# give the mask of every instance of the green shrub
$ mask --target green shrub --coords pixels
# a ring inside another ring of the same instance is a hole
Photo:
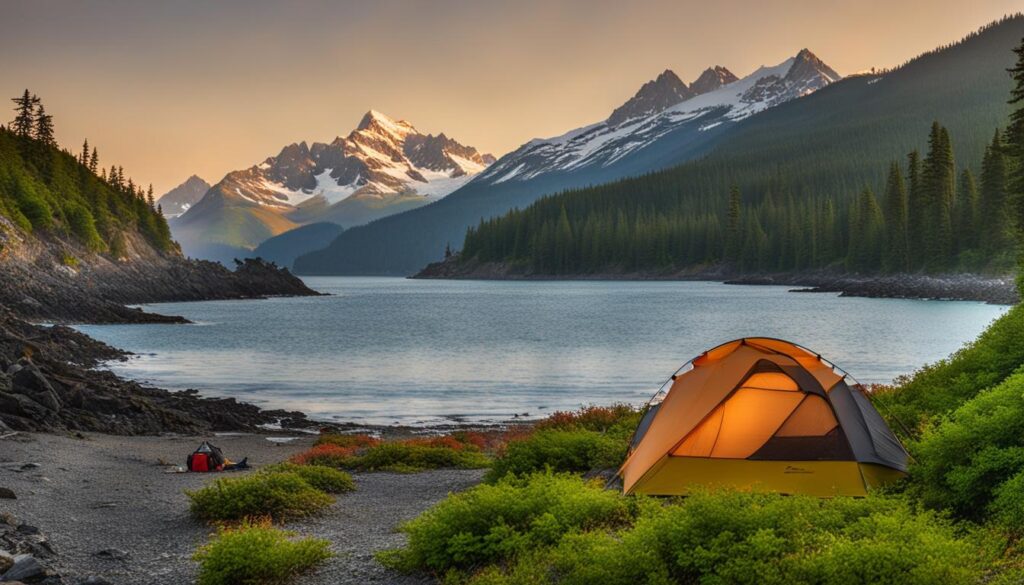
[[[982,392],[927,430],[919,441],[910,445],[915,458],[911,468],[911,490],[929,507],[950,510],[961,517],[979,521],[985,518],[1001,485],[1024,471],[1024,372],[1012,376],[993,388]],[[1001,497],[1003,503],[1011,500],[1013,487],[1009,486]],[[1005,505],[999,504],[1000,514],[1007,515]]]
[[[238,521],[246,518],[267,516],[279,520],[305,516],[318,512],[333,502],[333,498],[311,485],[298,474],[289,472],[264,472],[236,478],[220,478],[198,490],[185,492],[191,500],[191,512],[196,518],[206,521]]]
[[[409,536],[406,548],[381,554],[380,560],[391,567],[408,571],[421,570],[442,573],[452,569],[465,569],[482,564],[507,560],[533,548],[554,545],[565,534],[574,530],[609,528],[625,524],[636,511],[636,502],[570,475],[539,474],[526,478],[509,477],[494,485],[482,484],[461,493],[452,495],[419,517],[403,525],[400,530]]]
[[[450,468],[462,468],[467,469],[484,468],[490,465],[490,459],[477,449],[457,450],[445,447],[411,444],[400,442],[386,442],[369,447],[361,455],[354,455],[342,463],[344,468],[362,471],[387,471],[412,472],[427,469]]]
[[[811,583],[822,584],[871,583],[913,584],[952,583],[976,583],[982,576],[984,562],[991,562],[995,555],[972,540],[958,538],[952,526],[930,513],[915,513],[904,501],[889,497],[823,499],[733,492],[702,493],[657,506],[644,506],[633,525],[617,531],[602,527],[564,532],[553,547],[533,546],[521,548],[516,561],[507,568],[494,564],[469,580],[472,584],[555,583],[569,585],[596,583],[614,585],[689,583],[754,584]]]
[[[292,540],[293,534],[267,525],[245,522],[237,528],[221,528],[210,542],[197,551],[193,559],[200,563],[198,585],[276,585],[286,583],[330,557],[329,543],[323,539],[308,538]]]
[[[259,472],[266,473],[278,473],[283,472],[296,474],[313,487],[329,494],[340,494],[355,490],[355,483],[349,474],[334,468],[320,465],[299,465],[291,463],[281,463],[262,468]]]
[[[70,231],[87,247],[92,250],[99,250],[103,248],[103,243],[98,232],[92,214],[84,206],[71,204],[65,210],[65,215],[68,222]]]
[[[522,474],[549,469],[558,472],[586,472],[596,469],[616,468],[622,463],[628,447],[627,438],[608,435],[588,430],[539,430],[525,438],[509,441],[503,452],[493,463],[486,480],[493,483],[508,474]]]

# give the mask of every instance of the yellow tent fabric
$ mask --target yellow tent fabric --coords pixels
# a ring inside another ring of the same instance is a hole
[[[683,367],[672,379],[666,393],[651,404],[632,441],[630,452],[620,471],[625,492],[661,495],[684,495],[695,486],[730,486],[748,489],[821,496],[866,494],[869,488],[905,474],[907,454],[870,403],[862,387],[847,382],[847,376],[817,354],[793,343],[769,338],[742,338],[706,351]]]

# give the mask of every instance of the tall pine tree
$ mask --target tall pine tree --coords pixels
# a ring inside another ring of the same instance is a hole
[[[1007,179],[1007,189],[1016,237],[1014,242],[1018,248],[1018,269],[1017,282],[1019,290],[1024,291],[1024,248],[1021,244],[1024,233],[1024,41],[1013,50],[1017,56],[1017,61],[1014,67],[1009,69],[1015,84],[1011,92],[1009,103],[1014,106],[1006,132],[1006,142],[1005,151],[1011,162]]]
[[[1008,219],[1008,212],[1006,188],[1006,165],[1004,149],[998,129],[986,150],[982,162],[981,182],[977,231],[979,239],[979,247],[985,256],[989,257],[1008,249],[1012,240],[1011,223]]]
[[[725,261],[734,263],[740,260],[740,255],[742,248],[743,234],[741,230],[740,218],[741,210],[741,195],[738,187],[734,186],[730,191],[726,221]]]
[[[18,136],[25,138],[31,137],[33,132],[35,121],[35,107],[39,100],[26,89],[21,97],[11,98],[15,105],[16,116],[10,127],[11,131]]]
[[[910,264],[908,234],[908,196],[898,161],[894,161],[890,167],[886,187],[884,207],[886,235],[884,266],[885,270],[893,272],[901,272],[909,270]]]

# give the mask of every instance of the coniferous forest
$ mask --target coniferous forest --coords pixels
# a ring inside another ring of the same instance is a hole
[[[126,252],[126,233],[137,231],[158,250],[167,251],[175,248],[169,228],[160,208],[154,204],[152,185],[147,190],[134,182],[120,166],[111,166],[109,170],[100,168],[98,150],[85,141],[79,155],[59,148],[55,139],[53,117],[47,113],[41,99],[26,89],[23,95],[13,98],[15,117],[8,127],[0,126],[0,215],[9,218],[24,232],[54,233],[71,237],[90,250],[120,257]]]
[[[939,120],[922,129],[919,147],[874,173],[880,180],[853,187],[841,181],[816,180],[810,187],[798,169],[734,167],[696,163],[606,185],[570,191],[546,197],[525,208],[483,221],[467,232],[460,261],[501,262],[516,272],[556,275],[695,272],[720,266],[737,273],[769,273],[828,269],[853,273],[942,272],[967,271],[1002,275],[1013,268],[1015,217],[1024,215],[1022,165],[1024,158],[1024,113],[1017,107],[1006,130],[993,129],[981,152],[954,153],[954,138]],[[1010,103],[1018,107],[1024,96],[1024,49],[1017,47],[1017,64],[1010,71],[1017,83]]]
[[[1009,148],[1003,132],[994,132],[977,171],[957,165],[949,133],[939,122],[933,123],[923,154],[915,150],[889,166],[884,184],[839,197],[828,195],[798,196],[783,173],[775,172],[764,178],[764,190],[744,193],[737,187],[719,195],[680,196],[660,174],[548,197],[524,209],[485,221],[467,233],[461,257],[486,262],[504,262],[543,274],[579,274],[613,272],[668,272],[724,264],[744,274],[837,268],[852,272],[965,271],[1004,272],[1013,265],[1011,209],[1008,191]]]

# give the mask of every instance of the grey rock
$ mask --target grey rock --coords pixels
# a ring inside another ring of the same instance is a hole
[[[7,571],[13,566],[15,561],[13,555],[1,549],[0,550],[0,576]]]
[[[12,376],[12,387],[15,392],[28,395],[36,402],[52,411],[60,411],[62,404],[53,387],[37,366],[28,361],[17,373]]]
[[[0,487],[0,499],[17,499],[15,492],[9,488],[4,487]]]
[[[126,551],[115,548],[108,548],[93,553],[94,557],[106,560],[119,561],[124,561],[130,558],[130,554]]]
[[[46,570],[39,561],[30,555],[17,555],[14,559],[14,565],[9,569],[0,577],[0,581],[29,581],[44,578],[46,575]]]
[[[17,531],[22,534],[29,535],[35,535],[40,534],[40,529],[34,526],[26,524],[22,524],[17,527]]]

